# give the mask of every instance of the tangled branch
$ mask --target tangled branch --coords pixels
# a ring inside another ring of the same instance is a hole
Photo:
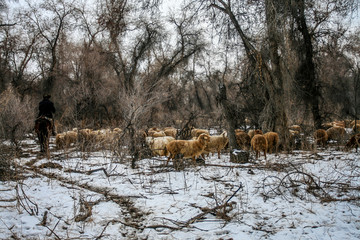
[[[306,186],[303,188],[305,192],[311,194],[316,197],[319,197],[321,200],[326,199],[333,199],[320,185],[314,178],[313,176],[307,173],[297,170],[292,172],[288,173],[282,178],[275,176],[270,176],[266,177],[263,181],[263,195],[265,200],[269,199],[274,195],[283,195],[286,199],[285,191],[289,192],[293,195],[300,198],[305,198],[300,191],[301,186]]]
[[[36,215],[37,217],[38,213],[38,205],[30,200],[28,196],[26,194],[23,188],[23,185],[21,184],[17,184],[16,188],[15,186],[16,192],[16,196],[18,203],[28,214],[32,216]]]

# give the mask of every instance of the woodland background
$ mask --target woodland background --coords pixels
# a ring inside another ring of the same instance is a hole
[[[118,127],[124,130],[129,145],[135,146],[136,132],[156,126],[173,126],[179,129],[189,126],[207,128],[215,126],[229,130],[230,144],[234,144],[233,129],[253,127],[280,133],[282,143],[289,138],[287,128],[292,124],[298,124],[312,131],[328,121],[359,118],[360,108],[360,61],[359,1],[353,0],[267,0],[263,1],[241,0],[185,0],[179,8],[171,7],[171,1],[151,0],[101,0],[93,2],[76,0],[7,1],[0,0],[0,135],[3,140],[10,140],[17,149],[19,141],[32,131],[37,111],[37,105],[43,94],[51,94],[57,110],[55,117],[60,131],[75,128],[107,128]]]

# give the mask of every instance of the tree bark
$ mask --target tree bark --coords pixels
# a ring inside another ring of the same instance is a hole
[[[227,97],[227,93],[225,84],[221,83],[219,86],[219,92],[217,100],[221,104],[227,123],[227,132],[228,134],[230,151],[237,148],[236,138],[235,136],[236,118],[235,120],[236,115],[234,112],[234,106],[228,101]]]
[[[268,65],[267,61],[264,61],[261,54],[251,43],[248,38],[244,33],[240,25],[230,7],[230,3],[222,0],[219,0],[220,6],[214,3],[211,6],[220,10],[229,16],[231,21],[242,40],[244,46],[248,57],[252,64],[254,69],[259,69],[259,80],[264,82],[266,89],[266,93],[265,98],[267,99],[267,103],[261,114],[260,121],[264,132],[265,131],[277,131],[281,137],[281,142],[288,143],[289,135],[287,128],[288,120],[285,108],[284,90],[282,73],[280,65],[280,57],[278,53],[279,49],[278,42],[280,38],[280,34],[277,28],[277,22],[276,13],[273,0],[266,1],[266,16],[270,49],[271,66]],[[228,104],[226,100],[222,102],[225,116],[230,124],[231,122],[231,112],[228,108]],[[287,149],[287,144],[283,146]]]
[[[316,75],[315,65],[313,59],[314,52],[313,51],[313,47],[309,30],[307,26],[305,14],[305,5],[304,0],[290,0],[291,4],[291,11],[292,15],[296,21],[297,27],[303,38],[302,45],[298,48],[297,53],[299,57],[300,62],[300,66],[296,74],[296,80],[304,90],[305,94],[303,98],[308,105],[311,109],[313,117],[314,125],[317,129],[321,128],[322,120],[320,112],[319,104],[320,92],[319,85],[317,80]]]
[[[286,71],[282,69],[280,61],[280,48],[279,44],[282,40],[282,35],[277,22],[281,20],[277,14],[275,5],[277,0],[265,0],[267,32],[269,44],[270,65],[271,69],[264,64],[264,76],[265,82],[270,98],[266,105],[262,115],[263,119],[262,124],[264,130],[278,132],[280,136],[280,141],[285,149],[286,151],[288,148],[287,143],[289,138],[288,125],[288,119],[286,109],[284,87],[284,77],[283,72]]]

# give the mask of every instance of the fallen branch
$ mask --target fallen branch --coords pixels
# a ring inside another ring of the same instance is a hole
[[[60,218],[57,223],[55,225],[53,229],[51,229],[47,226],[44,226],[51,232],[49,236],[50,237],[53,233],[55,237],[55,238],[60,240],[61,239],[54,231],[58,224],[59,224],[60,220]]]
[[[104,173],[106,177],[119,176],[125,176],[122,174],[109,174],[106,170],[105,168],[99,168],[97,169],[85,171],[83,171],[72,169],[67,169],[63,172],[71,172],[83,174],[90,175],[93,173],[101,171],[104,172]]]
[[[28,214],[32,216],[35,215],[37,216],[38,214],[38,205],[30,200],[23,189],[22,185],[19,184],[18,183],[16,187],[15,186],[17,197],[17,199],[19,204]],[[19,185],[20,185],[20,189],[23,196],[23,197],[20,196],[19,187]]]
[[[196,221],[200,219],[204,216],[209,213],[215,213],[216,216],[219,216],[219,212],[217,210],[223,209],[222,213],[221,214],[223,219],[225,215],[226,217],[226,213],[232,211],[226,211],[226,207],[229,206],[229,203],[232,198],[237,194],[239,190],[243,188],[242,183],[240,183],[240,185],[236,191],[230,196],[226,202],[222,204],[210,209],[206,208],[202,208],[202,210],[203,212],[199,214],[185,222],[185,226],[188,226]]]
[[[326,199],[333,199],[315,180],[313,176],[307,173],[297,170],[287,174],[282,178],[275,176],[270,176],[266,177],[263,181],[263,186],[264,192],[263,194],[266,199],[270,198],[269,193],[271,192],[277,195],[283,194],[283,190],[281,188],[291,189],[295,189],[303,184],[307,186],[306,193],[310,193],[316,197],[319,197],[321,200]],[[268,178],[272,178],[278,181],[278,183],[272,182],[266,185],[265,183]],[[323,193],[320,195],[315,192],[315,189]],[[270,191],[265,191],[266,187],[270,187]],[[294,195],[298,193],[298,191],[291,191]]]
[[[16,240],[20,240],[20,239],[16,234],[16,233],[11,230],[13,229],[14,225],[10,227],[8,226],[7,225],[3,220],[3,219],[0,218],[1,221],[5,226],[11,233],[12,234],[11,237]]]

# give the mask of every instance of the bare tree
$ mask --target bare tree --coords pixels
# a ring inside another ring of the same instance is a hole
[[[227,1],[220,0],[216,1],[202,1],[204,2],[208,2],[210,7],[220,11],[220,13],[214,13],[215,18],[221,14],[225,14],[228,18],[230,23],[233,27],[241,40],[247,56],[251,64],[253,69],[258,71],[259,81],[263,82],[266,89],[266,93],[265,95],[267,102],[261,114],[261,118],[262,128],[267,131],[277,131],[281,133],[282,138],[282,142],[287,142],[288,135],[287,130],[287,114],[285,110],[282,72],[278,53],[279,49],[278,41],[283,39],[278,38],[281,36],[280,30],[277,25],[280,16],[276,14],[275,7],[276,2],[268,1],[265,2],[265,6],[267,29],[267,35],[269,38],[269,47],[270,63],[255,46],[250,39],[245,33],[237,16],[239,15],[234,12],[239,3],[235,3],[235,1]],[[233,119],[236,115],[228,113],[226,116]],[[229,122],[235,123],[235,120],[228,119]],[[236,127],[234,126],[230,127],[230,131]],[[220,99],[227,99],[223,95]],[[224,110],[227,111],[228,107],[224,107]],[[223,93],[227,91],[219,91]],[[232,147],[236,147],[234,143]]]
[[[31,1],[27,1],[28,9],[30,9],[23,14],[27,19],[26,21],[30,26],[34,32],[38,33],[41,38],[44,42],[44,48],[37,52],[38,58],[41,62],[38,63],[43,70],[43,92],[49,93],[53,90],[54,82],[55,84],[58,68],[58,47],[65,30],[70,27],[71,21],[68,19],[74,11],[74,6],[65,0],[58,1],[52,0],[45,0],[34,5]]]

